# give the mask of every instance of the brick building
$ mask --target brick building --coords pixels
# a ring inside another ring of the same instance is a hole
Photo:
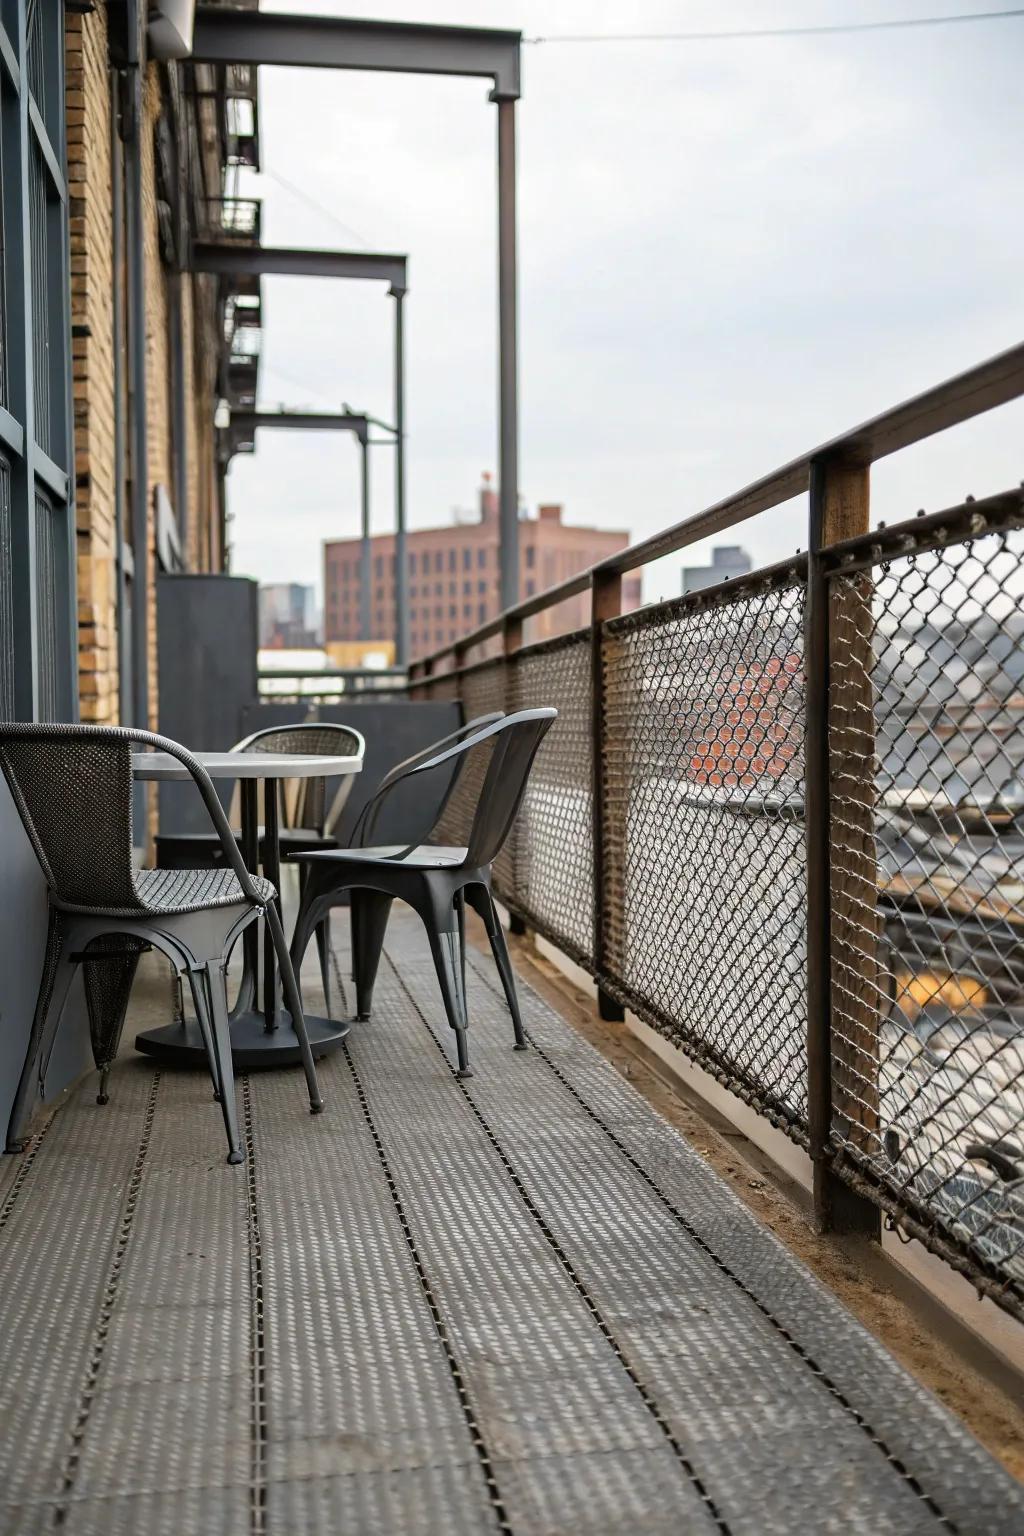
[[[414,657],[451,644],[499,613],[499,531],[497,494],[486,479],[479,493],[479,518],[475,521],[412,531],[407,534],[410,607],[409,621],[410,653]],[[561,505],[540,505],[536,517],[520,521],[520,592],[524,598],[549,588],[627,546],[630,536],[627,530],[606,530],[563,523]],[[324,630],[327,643],[358,640],[360,539],[331,540],[324,543]],[[371,639],[387,639],[393,635],[395,622],[394,537],[379,534],[372,539]],[[588,600],[585,593],[531,620],[531,639],[545,638],[549,632],[574,628],[588,621]],[[640,577],[626,577],[623,586],[623,609],[637,607],[640,601]]]

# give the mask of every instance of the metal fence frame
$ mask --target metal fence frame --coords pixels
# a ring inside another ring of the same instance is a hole
[[[588,645],[592,743],[589,763],[593,872],[593,925],[589,944],[580,942],[524,899],[516,871],[527,833],[520,827],[494,882],[516,923],[541,933],[595,977],[603,1017],[621,1019],[624,1006],[670,1036],[703,1068],[809,1151],[813,1166],[815,1214],[821,1229],[879,1234],[882,1215],[932,1250],[1008,1311],[1024,1318],[1024,1281],[986,1260],[963,1234],[938,1224],[910,1198],[888,1187],[869,1160],[840,1145],[834,1128],[835,1083],[832,913],[838,882],[858,874],[838,867],[831,829],[830,724],[838,641],[829,624],[829,586],[839,576],[866,570],[912,550],[939,550],[983,533],[1024,527],[1024,493],[1016,491],[960,505],[886,529],[869,532],[869,475],[872,462],[1024,394],[1024,346],[1019,346],[842,435],[705,511],[520,604],[443,649],[412,662],[409,687],[415,698],[458,697],[475,713],[473,681],[486,672],[497,683],[488,702],[511,707],[518,699],[517,675],[532,658],[559,647]],[[615,895],[606,800],[608,658],[619,637],[748,598],[788,583],[805,592],[803,632],[803,754],[806,887],[807,1113],[796,1115],[680,1029],[617,973],[609,954],[608,903]],[[804,492],[808,495],[808,553],[706,590],[624,615],[620,614],[623,573],[747,520]],[[539,646],[523,645],[523,627],[530,617],[588,589],[592,595],[590,628]]]

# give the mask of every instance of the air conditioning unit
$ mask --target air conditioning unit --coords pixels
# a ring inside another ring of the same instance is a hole
[[[195,5],[195,0],[151,0],[148,19],[148,49],[150,57],[164,60],[188,58],[192,51]]]

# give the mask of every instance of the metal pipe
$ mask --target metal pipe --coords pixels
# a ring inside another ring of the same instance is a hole
[[[110,79],[111,99],[112,271],[114,438],[114,502],[117,588],[116,600],[118,662],[118,719],[123,725],[132,719],[130,604],[128,558],[125,535],[125,504],[124,487],[126,470],[125,393],[123,357],[125,338],[125,319],[122,274],[124,255],[124,161],[119,125],[119,104],[123,77],[113,72]]]
[[[122,127],[125,149],[125,191],[128,311],[128,386],[130,406],[131,498],[132,551],[134,563],[131,614],[133,665],[133,703],[131,724],[145,729],[149,716],[148,670],[148,475],[146,403],[146,353],[141,134],[143,110],[142,70],[139,44],[141,33],[138,0],[130,0],[128,11],[129,60],[125,74],[125,94]]]
[[[370,443],[364,436],[361,440],[361,461],[362,465],[361,496],[362,503],[361,512],[359,620],[360,639],[365,642],[371,640],[371,611],[370,594],[371,572],[370,489]]]
[[[395,565],[394,580],[395,602],[395,658],[397,666],[406,666],[408,659],[408,580],[406,548],[405,502],[404,364],[404,293],[395,293],[395,364],[394,371],[395,409]]]
[[[178,270],[170,276],[168,284],[168,298],[171,363],[174,508],[179,532],[184,569],[191,569],[189,530],[189,497],[184,342],[183,295],[183,276]]]
[[[504,99],[497,101],[498,129],[498,267],[499,351],[499,518],[500,540],[500,606],[504,610],[517,604],[519,592],[517,333],[516,195],[515,136],[515,100]]]

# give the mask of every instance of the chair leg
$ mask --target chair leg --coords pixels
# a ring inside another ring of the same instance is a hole
[[[523,1026],[513,970],[503,930],[489,892],[483,885],[466,888],[466,898],[483,920],[487,931],[494,960],[503,988],[512,1019],[515,1039],[514,1048],[522,1051],[528,1048]]]
[[[466,894],[464,887],[455,894],[455,909],[457,918],[462,992],[464,999],[468,997],[466,983]]]
[[[209,1000],[212,1031],[212,1062],[211,1069],[215,1084],[220,1083],[220,1102],[229,1149],[227,1161],[231,1164],[239,1164],[245,1161],[239,1136],[228,1010],[226,974],[223,961],[211,961],[205,967],[205,984]]]
[[[222,1098],[222,1085],[220,1080],[215,1052],[208,994],[204,977],[201,972],[189,971],[188,975],[194,1007],[209,1065],[213,1086],[213,1094],[215,1101],[220,1102]]]
[[[457,926],[444,929],[434,921],[428,921],[426,925],[437,976],[448,1021],[455,1033],[458,1059],[457,1077],[467,1078],[473,1075],[468,1059],[467,1032],[467,1015],[463,985]]]
[[[325,1014],[329,1017],[331,1013],[330,964],[330,919],[329,914],[318,923],[315,932],[320,968],[325,1007]]]
[[[26,1143],[25,1129],[30,1117],[36,1082],[42,1087],[48,1063],[76,965],[68,956],[68,939],[59,915],[50,910],[44,964],[28,1046],[8,1125],[6,1147],[9,1152],[23,1151]]]
[[[357,1017],[362,1021],[370,1018],[374,987],[382,951],[393,898],[381,892],[368,889],[352,889],[350,893],[353,922],[353,971],[356,991]]]
[[[277,955],[280,978],[286,1006],[291,1014],[293,1027],[299,1041],[301,1057],[307,1085],[311,1113],[316,1114],[322,1112],[324,1106],[319,1087],[294,970],[276,904],[271,900],[266,907],[266,920]]]

